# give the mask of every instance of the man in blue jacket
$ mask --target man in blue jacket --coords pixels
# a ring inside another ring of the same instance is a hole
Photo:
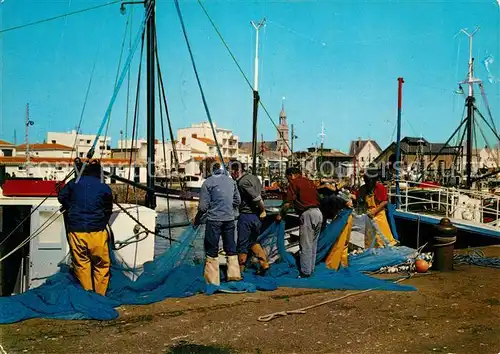
[[[74,274],[84,289],[94,291],[99,294],[105,296],[109,281],[110,259],[109,254],[107,225],[111,216],[113,202],[111,188],[101,180],[101,167],[99,161],[93,159],[84,169],[82,174],[82,162],[76,162],[77,177],[70,181],[59,193],[58,199],[65,211],[66,228],[68,233],[68,241],[72,257]]]
[[[201,217],[206,217],[206,226],[204,243],[206,256],[205,261],[204,276],[207,283],[220,286],[219,263],[218,257],[219,245],[219,240],[222,235],[224,251],[227,257],[227,281],[236,281],[241,280],[241,275],[236,251],[235,234],[234,210],[240,205],[240,196],[235,182],[221,166],[219,163],[214,163],[212,170],[212,175],[203,182],[200,192],[199,201],[198,212],[193,222],[195,226],[199,225]]]

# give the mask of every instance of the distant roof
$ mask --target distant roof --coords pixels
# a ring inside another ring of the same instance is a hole
[[[0,140],[0,145],[3,145],[12,146],[13,144],[3,140]]]
[[[32,150],[36,150],[40,151],[44,150],[51,151],[49,150],[68,151],[73,151],[72,147],[55,143],[35,143],[33,144],[29,144],[29,149]],[[17,150],[25,150],[26,148],[26,144],[23,144],[16,147]]]
[[[460,147],[454,146],[449,145],[444,143],[433,143],[429,142],[423,138],[406,137],[401,140],[401,149],[402,153],[409,155],[416,155],[420,148],[421,145],[422,151],[424,155],[455,155]],[[378,162],[388,151],[396,149],[396,143],[392,142],[377,158],[374,162]],[[418,143],[419,139],[423,141],[423,143]]]
[[[353,157],[341,151],[334,149],[324,149],[322,155],[325,157],[341,157],[350,158]],[[306,154],[312,154],[316,153],[315,148],[311,148],[315,150],[312,150],[312,152],[310,147],[309,151],[298,151],[294,153],[299,155]],[[318,148],[318,155],[321,155],[321,150],[320,152]]]
[[[30,157],[30,163],[35,164],[40,163],[67,164],[73,166],[74,160],[70,158],[44,157]],[[0,165],[16,165],[23,164],[27,161],[25,156],[0,156]],[[104,158],[100,160],[102,165],[129,165],[130,163],[129,159],[113,158]]]
[[[382,150],[378,144],[375,140],[367,139],[369,140],[363,140],[357,139],[359,140],[352,140],[350,144],[349,155],[355,155],[357,151],[358,152],[362,150],[368,142],[371,142],[378,151],[376,152],[380,153]]]
[[[405,142],[409,144],[417,144],[421,142],[422,142],[425,144],[429,142],[424,138],[422,137],[406,137],[402,139],[402,142]]]
[[[191,157],[190,161],[191,160],[193,160],[198,162],[203,161],[208,158],[205,157],[195,156],[196,157]],[[228,163],[232,159],[225,157],[224,160],[225,163]],[[220,162],[220,158],[219,157],[215,157],[215,161],[218,162]]]
[[[138,147],[130,148],[132,147],[128,147],[124,148],[112,148],[111,151],[114,152],[123,152],[138,151],[139,149]]]
[[[424,154],[438,154],[441,150],[441,154],[456,154],[456,147],[451,146],[447,144],[441,143],[431,143],[427,142],[422,144],[422,150]],[[401,150],[408,154],[417,154],[419,149],[419,145],[408,144],[407,142],[401,141]]]
[[[206,154],[206,152],[192,148],[191,151],[192,153],[201,154]]]
[[[258,152],[261,152],[261,150],[268,151],[276,151],[278,147],[276,141],[266,141],[262,142],[258,142],[257,149]],[[242,150],[248,153],[251,153],[252,149],[252,142],[239,142],[238,145],[240,150]],[[264,149],[261,148],[264,147]]]
[[[214,140],[208,139],[209,138],[198,137],[194,137],[194,138],[207,144],[208,145],[216,145]]]
[[[281,118],[285,118],[287,117],[286,113],[284,109],[284,106],[282,106],[282,109],[281,109],[279,117]]]

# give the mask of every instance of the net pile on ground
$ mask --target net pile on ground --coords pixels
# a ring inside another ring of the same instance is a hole
[[[364,256],[352,257],[348,268],[342,268],[337,271],[327,269],[324,263],[325,257],[345,225],[349,212],[343,212],[322,232],[318,244],[317,266],[314,275],[309,278],[298,278],[299,274],[294,256],[286,251],[284,223],[273,224],[258,238],[274,262],[265,276],[256,276],[251,268],[243,274],[245,281],[235,282],[222,282],[220,287],[207,286],[203,278],[203,265],[195,246],[201,242],[194,242],[203,236],[199,229],[189,228],[164,253],[151,262],[146,263],[139,269],[133,269],[117,258],[116,253],[112,252],[112,264],[110,285],[106,297],[84,291],[73,277],[67,265],[62,263],[59,272],[48,278],[44,284],[21,295],[0,298],[0,323],[10,323],[37,317],[41,318],[110,320],[119,316],[115,308],[125,304],[145,304],[157,302],[170,297],[185,297],[200,293],[211,294],[218,292],[254,292],[258,290],[274,290],[281,287],[363,290],[373,288],[384,290],[414,291],[413,287],[400,285],[363,274],[362,271],[371,270],[370,265],[379,267],[400,263],[402,255],[395,247],[392,253],[385,249],[372,252],[367,251]]]

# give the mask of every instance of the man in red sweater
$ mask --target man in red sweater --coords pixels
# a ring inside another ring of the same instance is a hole
[[[317,243],[321,229],[323,218],[322,214],[319,208],[320,203],[318,193],[316,187],[312,181],[302,176],[301,172],[296,168],[287,168],[286,174],[289,184],[286,196],[280,212],[275,219],[280,222],[292,203],[296,212],[300,215],[299,239],[300,247],[300,270],[302,278],[311,276],[314,271],[316,260]]]

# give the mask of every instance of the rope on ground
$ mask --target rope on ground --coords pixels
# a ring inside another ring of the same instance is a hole
[[[263,322],[268,322],[279,317],[285,316],[293,314],[306,314],[306,311],[315,308],[331,303],[339,301],[352,296],[358,295],[376,290],[381,287],[376,288],[372,288],[360,291],[347,294],[343,296],[328,300],[295,310],[281,311],[258,317],[258,321]],[[410,273],[406,277],[398,279],[393,283],[399,283],[412,277]]]
[[[469,252],[465,254],[461,254],[455,253],[453,259],[455,265],[472,265],[484,267],[500,268],[500,258],[494,257],[486,257],[485,253],[481,250],[474,249]]]

